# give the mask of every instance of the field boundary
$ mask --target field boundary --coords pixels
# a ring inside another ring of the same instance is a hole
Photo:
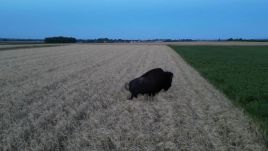
[[[223,73],[226,72],[224,66],[220,66],[218,61],[214,59],[214,64],[216,64],[219,66],[216,67],[210,64],[206,65],[206,62],[212,58],[209,56],[205,58],[210,58],[210,59],[204,59],[205,56],[197,57],[193,57],[193,55],[197,50],[202,51],[206,54],[209,54],[205,50],[206,47],[215,47],[214,51],[218,51],[217,46],[183,46],[173,45],[167,45],[176,53],[183,58],[182,59],[194,69],[209,83],[217,90],[222,93],[225,97],[229,99],[232,104],[237,108],[241,110],[245,115],[249,117],[250,121],[255,122],[251,124],[256,126],[256,131],[262,136],[265,142],[266,146],[268,146],[268,136],[267,119],[261,115],[266,113],[258,110],[259,108],[263,109],[262,105],[265,105],[265,100],[262,95],[257,98],[256,96],[252,96],[252,101],[248,100],[251,97],[239,96],[243,93],[238,92],[233,96],[223,88],[228,80],[224,78]],[[221,76],[218,78],[224,80],[224,84],[221,84],[222,81],[217,82],[213,76],[213,73],[216,71],[220,72],[214,68],[218,68],[222,70]],[[245,47],[254,47],[252,46],[218,46],[223,48],[225,47],[230,49],[234,52],[234,48]],[[250,70],[250,67],[247,66],[243,68]],[[205,65],[198,66],[197,63],[201,63]],[[245,71],[237,71],[242,73],[241,77]],[[220,54],[224,56],[220,50],[219,52]],[[250,82],[256,84],[254,80]],[[233,75],[232,78],[238,78],[235,76]],[[203,47],[202,50],[199,50],[200,47]],[[200,52],[194,56],[200,55]],[[226,73],[232,74],[232,72],[228,72]],[[238,82],[236,85],[242,84]],[[244,86],[242,86],[236,86],[240,88]],[[184,48],[188,47],[190,50]],[[197,47],[194,49],[190,49],[191,48]],[[241,61],[240,64],[244,64]],[[230,64],[225,66],[231,66]],[[260,101],[254,99],[260,99]],[[253,103],[257,101],[257,104]],[[251,104],[254,107],[250,107]],[[257,46],[260,47],[265,47],[263,46]],[[183,50],[179,50],[180,49],[185,49]],[[245,101],[247,100],[250,102]],[[207,68],[205,69],[202,68]]]
[[[65,46],[65,44],[57,44],[49,45],[51,44],[47,45],[43,44],[42,45],[36,44],[37,45],[33,45],[19,46],[15,46],[15,44],[13,48],[13,46],[9,47],[5,47],[1,48],[0,46],[0,51],[17,50],[18,49],[30,49],[35,48],[50,47]]]

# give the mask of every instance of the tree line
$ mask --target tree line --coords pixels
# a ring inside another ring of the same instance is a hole
[[[0,36],[0,43],[44,43],[42,42],[49,43],[93,43],[130,43],[151,42],[182,42],[201,41],[232,41],[259,42],[268,42],[268,39],[250,39],[236,38],[208,40],[204,40],[200,39],[201,40],[185,39],[156,39],[138,40],[118,39],[101,38],[95,39],[77,39],[73,37],[70,37],[58,36],[56,37],[48,37],[44,39],[28,39],[8,38],[1,38]]]
[[[61,36],[57,37],[48,37],[44,39],[44,42],[47,43],[76,43],[77,42],[76,38],[70,37],[66,37]]]

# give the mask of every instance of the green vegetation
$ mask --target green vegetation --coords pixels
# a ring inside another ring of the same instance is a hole
[[[266,144],[268,144],[268,46],[170,46],[177,52],[190,64],[199,71],[199,73],[207,79],[215,86],[220,90],[226,94],[235,104],[243,108],[256,122],[259,127],[263,130],[266,140]]]

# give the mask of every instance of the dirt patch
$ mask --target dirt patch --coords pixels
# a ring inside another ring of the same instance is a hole
[[[167,46],[159,45],[72,45],[68,46],[31,49],[24,49],[0,52],[0,120],[0,150],[10,149],[31,150],[54,150],[58,149],[67,150],[189,150],[266,150],[263,141],[248,118],[227,99],[209,84],[179,56]],[[159,67],[174,72],[174,80],[171,89],[166,93],[161,92],[154,100],[148,100],[144,97],[140,97],[131,101],[127,100],[128,92],[124,90],[124,83],[155,67]]]

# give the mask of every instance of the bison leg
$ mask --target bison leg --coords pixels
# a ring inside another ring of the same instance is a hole
[[[137,98],[137,94],[135,93],[131,93],[131,96],[127,99],[132,100],[134,96],[136,98]]]
[[[154,99],[155,93],[151,93],[150,96],[150,100],[153,101]]]
[[[149,93],[145,96],[147,96],[147,100],[150,100],[151,96],[151,93]]]
[[[154,95],[151,95],[150,97],[150,101],[153,101],[154,99]]]
[[[128,100],[132,100],[133,99],[133,95],[132,93],[130,97],[128,97]]]
[[[146,95],[145,96],[148,101],[150,97],[150,94],[148,94]]]

